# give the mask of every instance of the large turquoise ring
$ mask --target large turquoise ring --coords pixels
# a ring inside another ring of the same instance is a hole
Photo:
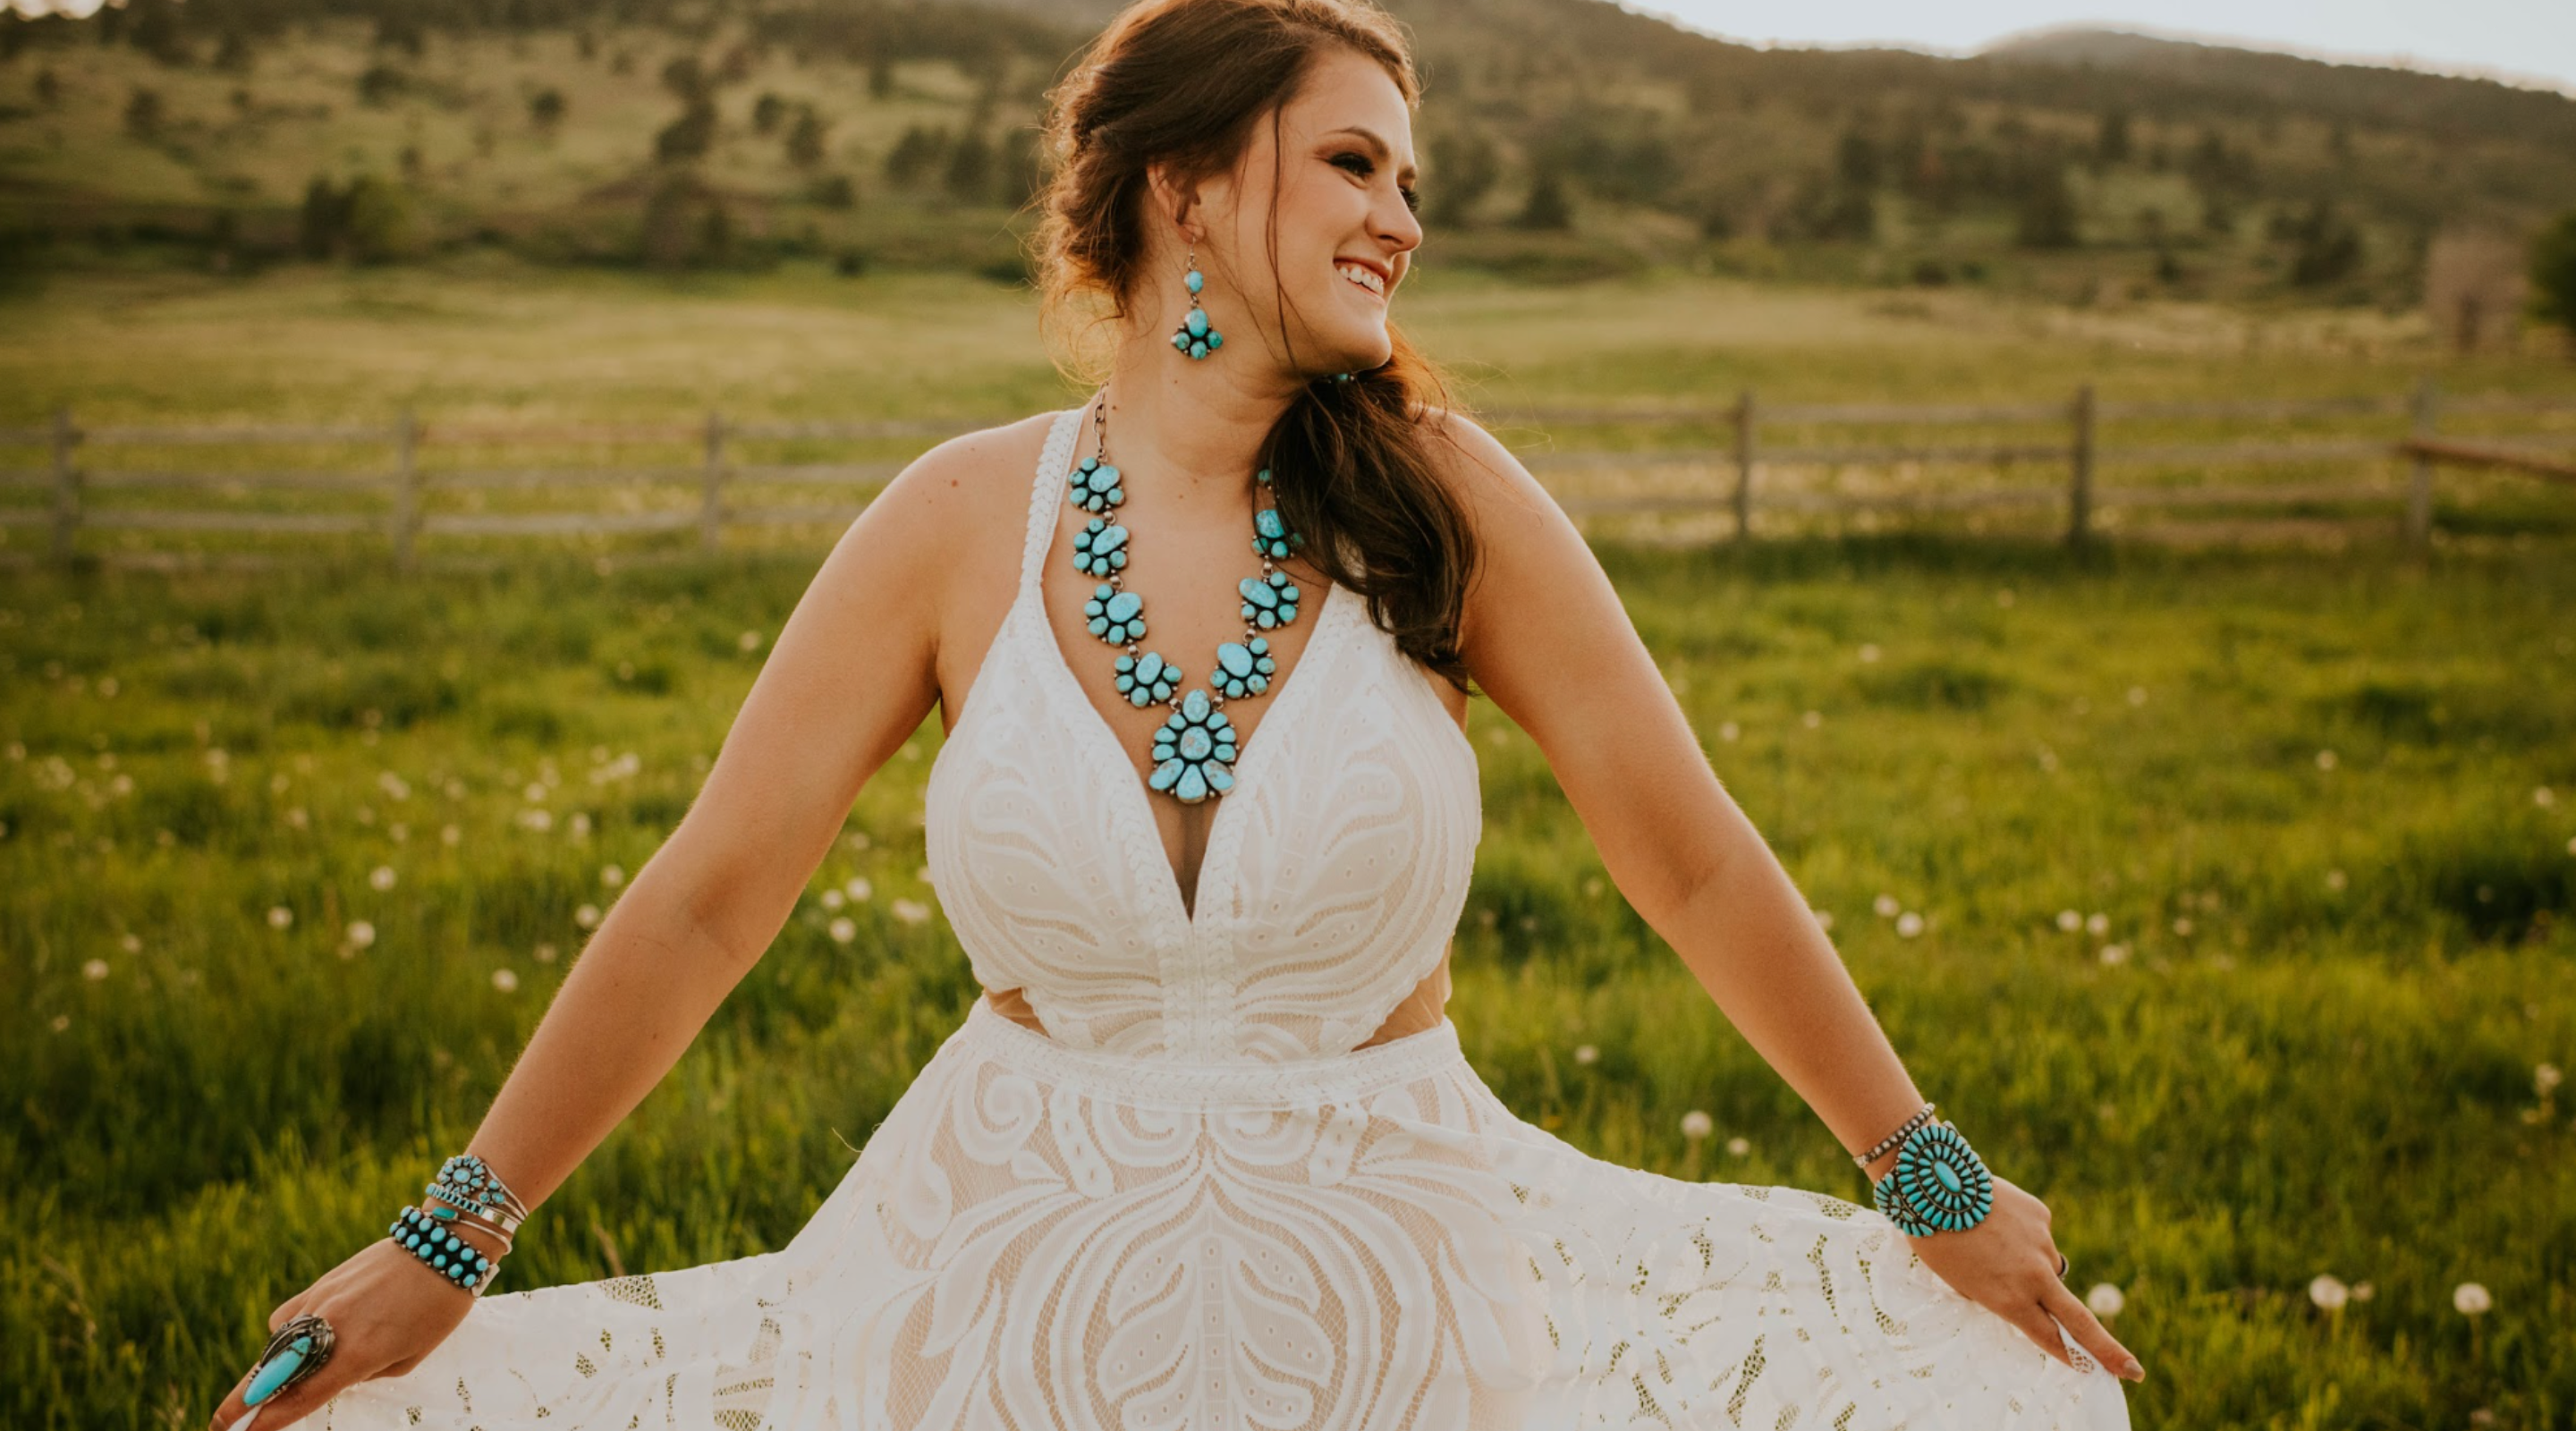
[[[328,1360],[334,1348],[334,1335],[328,1321],[316,1314],[301,1314],[289,1320],[269,1341],[244,1393],[245,1407],[257,1407],[278,1393],[309,1377]]]
[[[1991,1173],[1953,1124],[1934,1121],[1916,1129],[1900,1146],[1894,1167],[1873,1185],[1873,1204],[1909,1236],[1926,1236],[1937,1232],[1966,1230],[1980,1224],[1992,1210],[1994,1183]]]

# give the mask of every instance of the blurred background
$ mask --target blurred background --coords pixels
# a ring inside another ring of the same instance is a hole
[[[2150,1368],[2131,1396],[2139,1426],[2576,1428],[2576,1196],[2560,1070],[2576,1050],[2576,622],[2576,58],[2566,17],[2531,6],[2166,8],[2161,31],[2031,2],[1918,16],[1879,6],[1630,10],[1593,0],[1397,0],[1427,79],[1415,132],[1428,232],[1397,317],[1584,528],[1723,779],[1795,877],[1920,1083],[2002,1174],[2050,1202],[2078,1291]],[[1042,97],[1114,6],[957,0],[139,0],[0,16],[0,1159],[0,1425],[198,1427],[263,1344],[266,1312],[363,1244],[467,1138],[583,941],[686,810],[774,636],[832,541],[903,464],[942,437],[1080,401],[1041,348],[1025,254]],[[922,783],[940,736],[935,715],[866,790],[785,930],[667,1081],[533,1219],[497,1291],[743,1256],[786,1243],[975,994],[923,866]],[[1487,826],[1457,948],[1454,1016],[1473,1062],[1516,1111],[1603,1157],[1675,1176],[1868,1194],[1839,1148],[1620,898],[1531,741],[1476,702]]]

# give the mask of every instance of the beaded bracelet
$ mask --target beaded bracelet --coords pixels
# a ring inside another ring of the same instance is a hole
[[[479,1297],[498,1271],[499,1259],[486,1254],[442,1225],[440,1217],[407,1204],[389,1229],[390,1238],[430,1268]]]
[[[1865,1153],[1853,1155],[1853,1162],[1865,1171],[1870,1163],[1900,1143],[1917,1128],[1929,1120],[1937,1104],[1928,1102],[1892,1133]]]
[[[1937,1232],[1966,1230],[1980,1224],[1993,1209],[1994,1180],[1989,1170],[1957,1129],[1945,1120],[1916,1127],[1899,1148],[1895,1166],[1873,1184],[1873,1204],[1909,1236],[1926,1236]]]

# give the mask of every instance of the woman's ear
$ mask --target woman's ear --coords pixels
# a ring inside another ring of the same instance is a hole
[[[1195,220],[1199,202],[1198,187],[1195,181],[1183,183],[1176,180],[1170,165],[1164,161],[1152,161],[1147,166],[1146,177],[1154,211],[1159,215],[1166,232],[1179,232],[1187,241],[1197,242],[1203,237]]]

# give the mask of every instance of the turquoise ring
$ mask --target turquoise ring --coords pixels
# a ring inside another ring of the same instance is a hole
[[[252,1378],[244,1394],[245,1407],[255,1407],[310,1376],[328,1360],[334,1348],[334,1334],[328,1321],[318,1315],[304,1314],[290,1319],[271,1339],[255,1367]]]

